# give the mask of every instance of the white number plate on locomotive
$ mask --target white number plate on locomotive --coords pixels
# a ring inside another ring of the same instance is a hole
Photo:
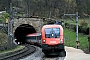
[[[55,45],[56,41],[51,41],[49,42],[53,44],[54,43]]]

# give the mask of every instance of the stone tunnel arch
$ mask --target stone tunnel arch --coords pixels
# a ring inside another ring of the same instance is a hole
[[[14,33],[15,38],[20,42],[25,42],[25,40],[24,40],[26,35],[28,34],[35,33],[36,33],[36,32],[35,28],[31,25],[27,24],[21,24],[23,25],[19,25],[16,29]]]
[[[18,41],[19,43],[21,41],[22,42],[26,41],[24,39],[27,34],[35,33],[38,32],[42,32],[40,31],[43,25],[43,20],[38,18],[20,18],[18,19],[13,20],[14,22],[14,26],[13,30],[14,36]]]

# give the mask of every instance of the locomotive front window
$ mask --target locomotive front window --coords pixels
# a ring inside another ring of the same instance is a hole
[[[45,30],[45,34],[46,38],[59,38],[60,36],[60,28],[46,28]]]

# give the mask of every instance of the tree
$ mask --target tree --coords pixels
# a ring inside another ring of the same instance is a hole
[[[27,14],[29,18],[30,16],[30,0],[25,0],[26,2],[27,10]]]
[[[90,0],[86,0],[87,8],[87,12],[90,16]]]
[[[9,11],[10,4],[12,1],[13,7],[19,8],[20,11],[18,12],[23,12],[24,14],[33,15],[38,15],[42,17],[44,16],[47,17],[52,17],[53,16],[60,17],[65,13],[72,13],[79,12],[79,16],[80,14],[82,17],[83,13],[82,15],[83,11],[85,13],[89,13],[90,14],[89,10],[90,12],[90,6],[89,8],[90,4],[90,1],[88,0],[0,0],[0,10],[5,10],[5,8],[8,13]]]
[[[76,0],[77,7],[76,8],[77,10],[75,11],[79,12],[79,14],[82,18],[83,16],[83,11],[85,14],[87,10],[86,1],[87,0]],[[88,3],[90,4],[89,1]]]
[[[74,0],[65,0],[65,8],[66,12],[64,13],[68,12],[66,13],[75,13],[76,2],[75,4],[76,1]]]

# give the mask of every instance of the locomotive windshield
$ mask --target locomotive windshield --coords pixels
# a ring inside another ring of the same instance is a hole
[[[45,34],[46,38],[60,38],[60,28],[46,28],[45,30]]]

